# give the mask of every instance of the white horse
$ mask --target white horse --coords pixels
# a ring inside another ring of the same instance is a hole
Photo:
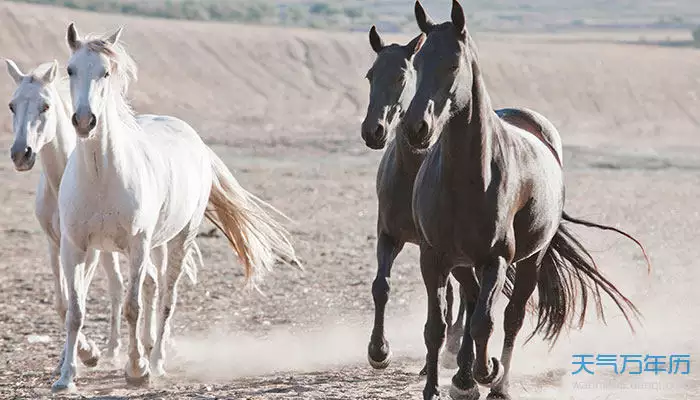
[[[14,142],[11,148],[11,158],[17,171],[28,171],[32,169],[39,154],[42,167],[41,177],[37,188],[35,214],[49,242],[49,259],[54,276],[55,294],[54,305],[63,325],[67,309],[67,294],[59,257],[60,233],[58,203],[58,191],[67,161],[76,144],[76,135],[70,120],[72,110],[67,80],[57,79],[57,62],[44,63],[28,74],[23,73],[12,60],[6,59],[8,73],[17,85],[9,104],[13,117]],[[85,291],[90,284],[98,262],[103,266],[107,274],[112,305],[110,334],[107,346],[107,359],[116,359],[121,345],[121,319],[124,286],[119,267],[118,253],[89,250],[86,259]],[[78,355],[86,366],[96,366],[101,352],[93,342],[80,335],[78,339]],[[147,319],[143,332],[144,341],[152,347],[155,337],[155,321]],[[193,258],[187,263],[186,272],[192,282],[196,281],[196,264]],[[154,250],[152,255],[160,266],[165,260],[165,247]],[[61,362],[55,372],[60,373]]]
[[[67,307],[67,297],[59,257],[60,231],[58,213],[58,192],[60,183],[68,157],[75,147],[76,138],[67,110],[68,104],[63,101],[54,83],[57,69],[56,62],[43,64],[27,75],[22,73],[15,63],[10,59],[6,60],[8,72],[17,85],[9,105],[13,118],[14,141],[11,150],[11,158],[17,171],[28,171],[32,169],[39,154],[42,167],[42,171],[36,194],[35,214],[48,239],[49,249],[49,261],[53,271],[55,290],[54,307],[64,325]],[[107,274],[112,302],[111,330],[107,353],[111,358],[118,353],[120,345],[120,325],[123,291],[123,285],[116,254],[91,251],[87,257],[86,287],[90,281],[97,265],[98,257]],[[97,364],[100,354],[96,344],[81,335],[79,339],[79,354],[83,363],[89,367]]]
[[[130,265],[130,279],[124,311],[129,325],[129,359],[125,368],[126,383],[138,385],[148,382],[153,364],[153,375],[164,375],[164,339],[175,305],[175,292],[184,259],[190,251],[199,227],[205,215],[222,231],[241,260],[248,278],[260,278],[260,273],[271,268],[277,260],[296,262],[296,257],[286,231],[263,208],[271,207],[243,189],[223,163],[201,139],[193,128],[181,120],[167,116],[143,115],[137,120],[124,96],[128,83],[135,75],[135,64],[119,43],[121,28],[106,38],[80,40],[74,25],[69,25],[67,39],[72,54],[67,67],[74,112],[71,120],[79,140],[66,168],[59,192],[59,203],[61,230],[61,257],[65,271],[70,301],[67,318],[66,355],[60,378],[51,388],[55,391],[73,390],[75,386],[77,340],[83,324],[85,305],[85,262],[90,248],[120,252],[126,256]],[[141,286],[152,265],[148,250],[167,243],[168,254],[157,340],[149,363],[138,334],[142,300]]]

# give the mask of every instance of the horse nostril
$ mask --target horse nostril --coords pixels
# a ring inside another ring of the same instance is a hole
[[[383,124],[379,124],[374,134],[375,135],[375,139],[380,139],[384,137],[385,129],[384,125]]]
[[[426,121],[422,121],[417,125],[416,132],[417,134],[421,136],[423,136],[423,134],[426,130],[427,132],[427,123]]]
[[[89,128],[91,129],[95,128],[95,127],[97,123],[96,117],[95,115],[91,113],[89,124]]]
[[[78,127],[79,122],[78,121],[77,114],[74,113],[71,119],[72,124],[74,127]]]
[[[25,151],[25,158],[28,159],[32,156],[33,152],[31,147],[27,147]]]

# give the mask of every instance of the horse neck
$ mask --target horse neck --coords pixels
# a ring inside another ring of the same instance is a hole
[[[53,140],[44,145],[40,151],[39,157],[42,164],[42,172],[46,179],[46,184],[54,193],[58,193],[61,179],[67,163],[68,158],[75,148],[76,144],[76,135],[71,123],[67,108],[57,90],[53,89],[52,94],[53,98],[52,102],[54,106],[56,117],[56,131]]]
[[[122,165],[124,161],[123,156],[127,153],[124,148],[124,136],[129,134],[130,128],[125,121],[133,116],[125,116],[120,114],[114,95],[109,95],[106,101],[104,115],[100,120],[95,128],[96,131],[94,137],[79,141],[76,147],[76,152],[81,161],[83,173],[87,174],[87,180],[94,182],[107,179],[111,175],[110,173],[123,170]]]
[[[447,122],[442,135],[446,150],[441,153],[445,159],[444,165],[463,180],[466,173],[474,181],[479,182],[485,191],[491,179],[491,161],[493,157],[494,142],[498,140],[496,134],[499,121],[495,116],[490,98],[486,90],[485,83],[477,62],[472,62],[473,80],[471,91],[471,100],[463,107],[455,112]]]
[[[394,135],[396,143],[394,150],[395,154],[394,160],[399,170],[409,174],[416,174],[421,164],[425,157],[426,151],[427,150],[417,149],[410,145],[406,136],[406,135],[396,132]],[[400,121],[395,129],[403,129],[403,125]]]
[[[416,149],[410,145],[405,135],[397,131],[403,128],[402,121],[405,110],[407,110],[416,91],[416,82],[414,72],[408,64],[405,79],[406,83],[399,99],[399,114],[397,123],[393,126],[396,144],[395,149],[396,154],[395,161],[400,169],[406,172],[416,174],[426,154],[425,150]]]

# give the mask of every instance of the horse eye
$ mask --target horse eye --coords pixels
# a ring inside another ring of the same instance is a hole
[[[10,103],[9,104],[9,108],[12,113],[16,112],[15,111],[15,109],[14,104]]]
[[[50,105],[48,103],[44,103],[41,108],[40,111],[42,114],[46,112],[50,109]]]
[[[108,78],[110,75],[109,71],[107,71],[106,73],[105,71],[104,78]]]

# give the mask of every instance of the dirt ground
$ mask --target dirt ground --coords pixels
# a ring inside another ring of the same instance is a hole
[[[373,58],[365,35],[169,21],[98,15],[0,2],[0,56],[14,58],[24,69],[55,58],[63,65],[66,59],[65,26],[75,20],[80,32],[107,31],[121,23],[127,26],[123,37],[140,68],[140,79],[133,87],[134,105],[139,112],[167,113],[188,120],[234,172],[244,186],[284,211],[296,222],[289,226],[306,272],[281,267],[268,276],[262,286],[265,296],[243,291],[243,273],[223,237],[199,238],[205,262],[196,286],[183,282],[172,331],[178,347],[168,362],[168,377],[153,382],[149,389],[126,388],[121,363],[82,369],[77,384],[84,398],[207,399],[419,399],[423,382],[417,375],[425,353],[422,336],[426,305],[414,247],[405,248],[394,269],[386,330],[396,359],[386,371],[372,371],[365,358],[373,310],[370,289],[376,266],[374,258],[376,205],[373,180],[381,153],[364,148],[359,133],[368,91],[363,77]],[[619,226],[636,235],[647,246],[654,268],[649,275],[636,247],[615,235],[575,228],[610,278],[640,307],[645,320],[634,336],[610,306],[607,326],[592,319],[581,331],[573,330],[551,350],[538,339],[515,349],[513,391],[514,399],[559,400],[700,399],[700,385],[692,364],[690,375],[614,375],[601,370],[590,376],[573,375],[572,354],[584,353],[690,354],[693,361],[700,349],[696,336],[700,280],[699,263],[700,144],[698,126],[700,59],[696,50],[612,44],[599,40],[476,34],[488,86],[496,106],[525,105],[548,115],[563,133],[568,212],[573,215]],[[19,175],[8,160],[0,166],[0,398],[31,399],[49,397],[54,369],[64,338],[52,306],[53,291],[45,239],[32,212],[39,170]],[[85,333],[104,347],[108,330],[109,304],[103,274],[98,273],[89,294]],[[9,112],[1,112],[0,148],[9,148],[12,139]],[[0,88],[8,101],[13,87],[5,74],[0,72]],[[452,371],[442,371],[441,382],[447,391]],[[499,329],[492,340],[498,352],[502,335]],[[32,335],[46,335],[49,341],[31,342]]]

